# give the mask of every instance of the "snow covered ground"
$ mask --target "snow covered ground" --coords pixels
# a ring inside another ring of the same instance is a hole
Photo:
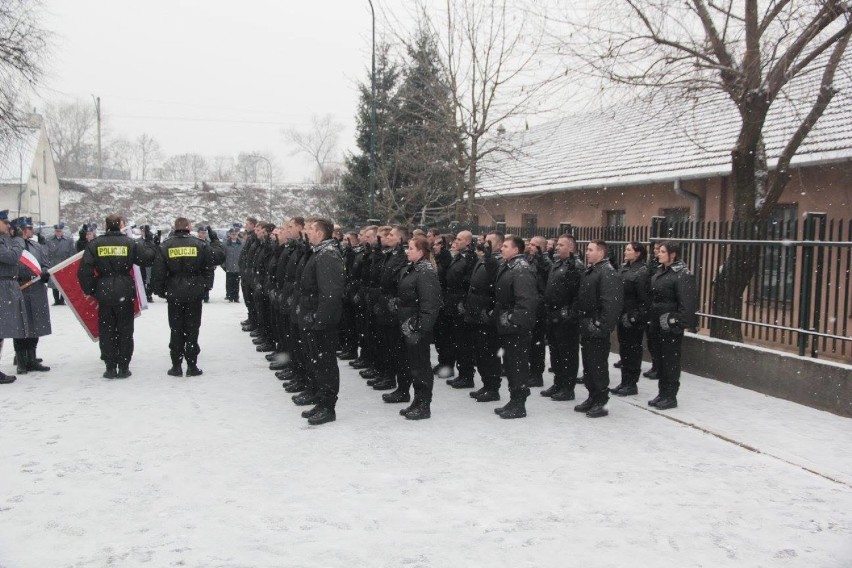
[[[309,428],[239,326],[245,309],[222,301],[224,278],[220,271],[213,300],[204,309],[200,378],[168,378],[166,303],[158,300],[137,322],[133,375],[129,380],[104,381],[96,344],[89,343],[66,307],[52,308],[55,334],[42,340],[38,351],[53,371],[23,376],[0,391],[0,566],[11,568],[131,566],[250,567],[416,567],[533,566],[646,567],[852,567],[852,420],[696,376],[684,376],[680,408],[662,415],[647,409],[656,384],[642,379],[639,397],[610,402],[610,417],[593,421],[572,411],[573,403],[557,403],[532,394],[526,420],[502,421],[491,412],[495,404],[476,404],[463,392],[437,383],[431,421],[407,422],[344,363],[337,423]],[[9,372],[13,352],[6,346],[0,368]]]

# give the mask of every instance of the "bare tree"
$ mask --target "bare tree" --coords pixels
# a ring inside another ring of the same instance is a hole
[[[302,154],[307,156],[316,168],[315,182],[323,183],[323,178],[327,177],[327,168],[338,159],[336,155],[339,137],[343,129],[343,125],[335,120],[332,114],[327,114],[321,117],[315,114],[311,117],[311,126],[309,130],[303,131],[295,129],[289,129],[284,132],[285,138],[293,147],[292,155]]]
[[[234,160],[233,157],[225,155],[219,155],[214,157],[212,163],[210,171],[211,175],[211,181],[217,181],[221,182],[226,181],[233,181]]]
[[[280,177],[281,173],[280,169],[274,157],[270,153],[258,151],[240,152],[234,167],[236,179],[244,183],[256,183],[260,181],[269,183],[277,177]]]
[[[192,153],[186,153],[172,156],[164,162],[162,167],[164,179],[172,181],[192,181],[196,183],[204,178],[207,174],[207,167],[206,160],[200,155]]]
[[[561,74],[542,65],[544,33],[531,20],[527,12],[513,8],[508,0],[447,0],[442,14],[435,16],[430,13],[425,4],[421,4],[421,25],[430,29],[438,38],[455,118],[454,128],[461,132],[457,144],[456,215],[460,219],[470,216],[473,210],[478,180],[484,168],[496,166],[500,159],[513,154],[516,150],[507,142],[511,139],[497,135],[497,129],[539,112],[543,101],[560,85],[554,79]]]
[[[39,20],[40,2],[33,0],[0,0],[0,139],[5,140],[15,136],[27,123],[26,116],[29,110],[25,103],[27,94],[37,86],[42,76],[42,61],[46,51],[48,34],[41,26]]]
[[[51,147],[56,161],[57,173],[60,177],[79,177],[86,176],[91,170],[95,157],[95,133],[96,115],[94,107],[88,101],[82,100],[61,102],[47,107],[46,116]]]
[[[143,181],[147,179],[148,172],[156,166],[161,157],[161,147],[158,141],[146,133],[142,133],[136,140],[136,158],[139,170],[139,176]]]
[[[734,219],[744,221],[767,220],[791,177],[790,162],[837,92],[833,79],[847,48],[852,30],[852,3],[839,0],[777,0],[760,3],[756,0],[717,2],[709,0],[615,0],[598,3],[585,21],[565,19],[571,26],[561,47],[584,63],[587,69],[602,78],[657,93],[664,92],[695,98],[697,104],[711,92],[723,92],[739,111],[739,133],[731,148],[731,176],[734,198]],[[778,165],[771,172],[767,170],[763,130],[772,105],[785,96],[785,88],[798,77],[811,73],[821,75],[818,87],[799,101],[799,125],[788,137],[776,159]],[[745,247],[733,247],[715,282],[713,314],[737,319],[741,316],[743,293],[757,267],[759,255]],[[741,325],[736,322],[715,319],[710,331],[716,337],[741,340]]]
[[[124,138],[118,138],[109,142],[105,150],[105,161],[108,167],[121,172],[127,172],[128,178],[132,178],[136,154],[136,145]]]

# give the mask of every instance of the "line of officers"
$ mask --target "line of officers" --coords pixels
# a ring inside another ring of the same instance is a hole
[[[543,386],[545,344],[549,345],[554,384],[540,393],[557,401],[574,400],[579,368],[589,397],[574,409],[592,418],[606,416],[609,395],[635,396],[641,368],[643,338],[646,334],[660,390],[648,404],[662,410],[677,407],[682,333],[696,326],[697,293],[694,278],[681,259],[681,244],[671,241],[656,243],[654,258],[647,263],[645,247],[636,241],[625,246],[624,264],[617,270],[608,259],[609,248],[603,240],[589,242],[583,262],[578,256],[574,236],[560,236],[550,252],[541,236],[527,243],[520,237],[493,232],[476,239],[468,230],[451,237],[434,230],[409,232],[404,226],[367,226],[356,233],[336,234],[329,220],[294,217],[282,228],[250,218],[245,222],[248,235],[239,260],[243,294],[249,317],[241,325],[248,332],[298,406],[315,406],[301,414],[313,425],[334,420],[340,378],[335,353],[359,371],[368,386],[383,392],[384,403],[410,403],[400,414],[411,420],[430,418],[435,374],[446,378],[452,388],[472,390],[477,370],[483,385],[469,394],[477,402],[500,401],[501,378],[507,377],[509,402],[495,411],[502,419],[524,418],[530,387]],[[608,357],[614,330],[619,340],[621,383],[610,390]],[[433,366],[429,358],[434,342],[439,362]]]

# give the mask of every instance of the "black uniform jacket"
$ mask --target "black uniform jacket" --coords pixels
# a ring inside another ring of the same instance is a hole
[[[583,272],[582,266],[573,254],[565,259],[557,258],[552,262],[544,293],[544,303],[547,311],[548,319],[551,323],[558,323],[568,321],[573,317],[573,306],[578,294]]]
[[[299,282],[298,306],[296,311],[300,328],[304,330],[326,330],[336,327],[340,320],[342,308],[342,300],[345,286],[344,261],[336,241],[331,238],[313,247],[303,268]]]
[[[697,323],[696,315],[698,298],[695,278],[683,261],[677,260],[668,267],[660,266],[652,278],[651,291],[652,302],[651,313],[652,325],[663,314],[670,314],[669,320],[674,332],[696,327]]]
[[[380,281],[380,299],[373,305],[377,323],[384,325],[394,325],[397,321],[397,290],[399,282],[400,274],[405,268],[408,262],[404,248],[400,245],[392,250],[383,262]]]
[[[162,243],[154,265],[152,277],[152,288],[156,294],[170,301],[179,302],[199,301],[204,297],[214,270],[213,254],[207,242],[190,235],[188,231],[175,231],[172,237]]]
[[[154,245],[135,240],[125,235],[120,231],[109,231],[104,235],[97,237],[86,244],[81,262],[78,269],[78,279],[85,294],[96,297],[103,305],[117,305],[132,301],[135,296],[135,285],[130,272],[132,265],[149,266],[154,262],[155,250]]]
[[[398,285],[398,295],[399,301],[398,316],[400,324],[409,321],[412,329],[424,333],[431,333],[437,319],[441,304],[441,297],[440,284],[436,269],[428,259],[422,259],[415,263],[409,263],[401,273]]]
[[[649,299],[649,287],[648,268],[644,261],[638,260],[631,263],[624,263],[619,272],[623,282],[624,300],[623,311],[632,325],[643,325],[647,318],[647,313],[650,306]]]
[[[461,304],[465,301],[470,284],[471,276],[474,266],[478,259],[474,251],[470,248],[465,248],[455,256],[446,271],[446,288],[444,298],[444,312],[449,316],[455,318],[463,315],[459,308]]]
[[[465,321],[470,324],[483,325],[494,325],[493,311],[495,303],[494,296],[494,290],[496,277],[500,264],[499,255],[491,254],[480,257],[474,266],[470,278],[470,283],[464,307]]]
[[[623,302],[623,285],[613,266],[606,258],[594,265],[588,267],[582,277],[577,299],[575,303],[575,313],[581,321],[580,330],[584,337],[602,338],[610,335],[615,328],[622,312]]]
[[[537,311],[539,300],[535,276],[526,259],[522,255],[518,255],[501,264],[497,272],[495,287],[495,319],[499,335],[508,335],[531,331],[535,327]]]

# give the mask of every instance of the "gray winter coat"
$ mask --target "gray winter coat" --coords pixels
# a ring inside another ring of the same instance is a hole
[[[20,256],[24,247],[23,239],[10,237],[7,233],[0,236],[0,338],[26,338],[29,330],[24,314],[25,309],[23,295],[19,288],[17,275]]]
[[[243,248],[243,244],[241,240],[232,241],[228,239],[224,242],[225,257],[225,261],[223,265],[224,270],[229,273],[239,273],[240,271],[239,261]]]
[[[24,301],[27,330],[25,337],[31,338],[44,336],[52,334],[47,286],[40,281],[37,281],[22,291]],[[30,252],[38,261],[43,272],[52,266],[46,250],[35,239],[24,241],[26,250]],[[18,266],[18,285],[23,285],[38,277],[22,264]]]

